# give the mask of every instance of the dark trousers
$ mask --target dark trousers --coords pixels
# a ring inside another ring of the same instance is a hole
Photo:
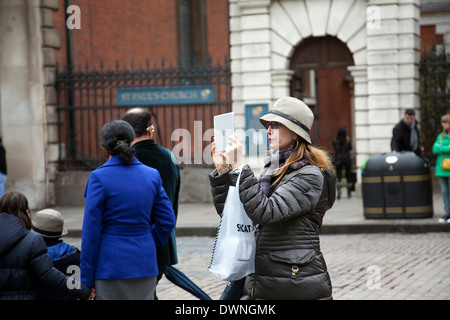
[[[243,295],[243,289],[245,281],[245,278],[238,280],[229,282],[225,288],[219,300],[240,300]]]

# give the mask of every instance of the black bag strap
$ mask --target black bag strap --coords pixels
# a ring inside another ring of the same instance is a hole
[[[332,170],[326,167],[319,167],[321,170],[324,177],[323,189],[322,193],[321,198],[326,197],[328,201],[327,209],[325,210],[329,210],[333,205],[336,199],[336,186],[337,180]]]

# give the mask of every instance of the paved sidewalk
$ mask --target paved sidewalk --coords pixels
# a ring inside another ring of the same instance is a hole
[[[407,299],[418,300],[450,300],[450,280],[449,276],[450,260],[449,233],[433,233],[409,234],[400,233],[376,234],[332,235],[321,235],[321,248],[327,264],[333,287],[333,298],[339,300],[403,300]],[[177,241],[179,256],[179,262],[175,267],[182,271],[214,300],[219,299],[226,283],[207,271],[211,256],[214,239],[202,237],[178,237]],[[197,299],[163,278],[157,288],[159,298],[163,300]]]
[[[333,284],[333,297],[338,300],[407,299],[450,299],[449,256],[450,224],[438,223],[438,219],[444,215],[441,194],[434,194],[434,217],[425,219],[364,219],[362,198],[355,197],[350,199],[344,198],[336,201],[334,206],[325,216],[322,229],[321,246]],[[207,270],[210,260],[219,219],[212,204],[185,204],[180,204],[177,226],[177,247],[179,262],[175,267],[183,272],[213,299],[218,300],[226,284]],[[83,207],[57,207],[65,218],[65,224],[69,231],[67,241],[76,245],[82,245],[80,240],[83,212]],[[157,293],[160,300],[196,300],[196,298],[173,284],[164,277],[158,285]]]
[[[321,249],[327,264],[333,287],[333,298],[337,300],[450,300],[450,279],[449,275],[450,263],[450,233],[444,232],[415,234],[395,233],[325,235],[320,236],[321,244]],[[218,300],[225,287],[226,283],[207,270],[210,262],[214,241],[213,237],[177,237],[178,264],[174,266],[184,273],[207,294],[214,300]],[[157,287],[157,295],[160,300],[198,300],[194,296],[175,285],[163,277]],[[81,239],[69,237],[64,240],[80,248]]]
[[[412,233],[435,232],[450,232],[450,224],[446,224],[438,223],[438,219],[444,215],[442,195],[437,193],[433,195],[434,216],[432,218],[418,219],[365,219],[363,212],[363,200],[359,197],[352,197],[350,200],[344,197],[336,201],[334,206],[326,214],[323,221],[322,234],[344,234],[367,233],[388,233],[395,232]],[[176,230],[177,236],[203,236],[214,237],[219,223],[219,218],[212,203],[183,203],[179,205],[179,211]],[[66,228],[69,230],[70,236],[76,237],[80,236],[84,209],[83,207],[55,207],[54,209],[60,211],[64,218]]]
[[[449,233],[437,233],[409,234],[398,233],[382,234],[321,235],[321,248],[327,264],[333,287],[333,299],[341,300],[450,300],[450,280],[449,276],[450,260]],[[179,256],[179,262],[175,267],[182,271],[214,300],[219,299],[226,283],[207,271],[210,260],[214,239],[202,237],[178,237],[177,241]],[[196,298],[173,284],[164,277],[157,286],[158,297],[163,300],[195,300]]]

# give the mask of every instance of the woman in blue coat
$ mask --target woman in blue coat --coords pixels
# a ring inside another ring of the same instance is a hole
[[[135,158],[134,151],[130,145],[134,138],[134,130],[126,121],[116,120],[105,125],[101,131],[102,145],[111,157],[105,164],[91,173],[85,191],[86,203],[82,231],[81,258],[81,281],[88,286],[95,287],[97,299],[153,299],[158,272],[156,254],[156,247],[165,244],[175,225],[175,218],[172,206],[163,188],[160,176],[157,170],[144,165]]]

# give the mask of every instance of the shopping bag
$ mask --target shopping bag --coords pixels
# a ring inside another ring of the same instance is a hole
[[[240,173],[239,175],[236,186],[230,186],[228,192],[218,230],[212,254],[211,262],[208,268],[208,270],[223,280],[228,281],[233,281],[241,279],[255,271],[255,256],[256,244],[253,229],[253,223],[247,215],[239,197],[239,187]]]

